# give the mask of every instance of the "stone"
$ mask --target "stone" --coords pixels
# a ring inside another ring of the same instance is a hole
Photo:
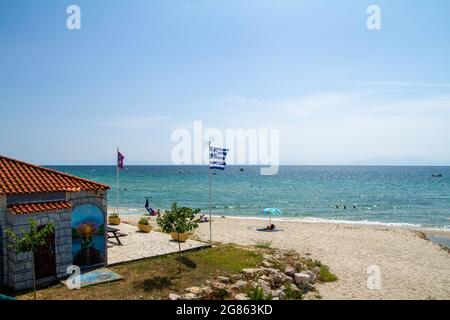
[[[202,288],[198,287],[192,287],[184,289],[190,293],[198,295],[199,294],[203,292]]]
[[[294,282],[294,281],[293,277],[288,276],[282,273],[281,272],[280,278],[281,276],[281,283],[284,284],[290,284]]]
[[[70,220],[64,220],[66,221],[62,221],[58,222],[58,226],[59,230],[70,229]]]
[[[276,259],[281,260],[284,258],[282,254],[278,253],[277,252],[274,256]]]
[[[264,260],[273,260],[274,258],[272,255],[264,254],[263,257]]]
[[[282,283],[280,274],[274,273],[269,275],[271,276],[269,277],[271,286],[272,288],[276,288],[280,286],[281,286]]]
[[[311,270],[316,276],[320,273],[320,267],[317,266],[315,267]]]
[[[70,236],[66,236],[64,237],[60,237],[59,242],[60,245],[72,245],[72,237]]]
[[[270,277],[266,275],[263,275],[258,278],[268,282],[272,280],[271,279]]]
[[[279,273],[279,270],[278,270],[274,268],[269,267],[265,267],[261,269],[263,270],[262,271],[267,275],[273,274],[275,273]]]
[[[188,293],[184,295],[184,299],[187,300],[195,300],[199,297],[196,294],[192,293]]]
[[[245,287],[248,283],[248,282],[243,280],[239,280],[230,287],[235,290],[239,290]]]
[[[170,293],[169,295],[169,299],[172,300],[180,300],[181,296],[178,295],[173,293]]]
[[[231,281],[232,280],[228,277],[222,276],[218,276],[217,278],[220,282],[225,283],[230,283]]]
[[[296,271],[293,267],[289,266],[287,266],[284,271],[284,273],[288,276],[293,278],[296,272]]]
[[[202,295],[204,296],[208,296],[208,295],[212,294],[213,291],[211,287],[207,286],[203,287]]]
[[[275,269],[268,269],[266,270],[269,274],[270,282],[272,287],[275,288],[279,287],[284,284],[288,283],[292,283],[294,280],[290,277],[279,271]]]
[[[72,232],[70,228],[65,228],[67,229],[61,229],[60,232],[60,237],[69,237],[71,240],[72,234]]]
[[[265,261],[262,261],[261,265],[265,267],[269,268],[273,266],[273,264],[268,261],[264,260]]]
[[[219,282],[209,282],[210,287],[213,289],[225,289],[226,291],[227,287],[225,284]]]
[[[270,283],[262,279],[258,279],[254,285],[254,287],[259,287],[264,290],[263,291],[265,295],[269,294],[271,292],[271,288]]]
[[[270,283],[268,281],[261,279],[257,279],[257,281],[256,282],[263,287],[265,286],[266,287],[270,287]]]
[[[246,269],[242,269],[242,273],[243,273],[250,276],[256,275],[257,273],[261,272],[261,269],[259,268],[244,268]]]
[[[310,283],[314,283],[316,280],[316,276],[313,272],[308,270],[308,271],[303,272],[308,275],[310,278]]]
[[[234,299],[237,300],[249,300],[249,298],[246,294],[242,293],[239,293],[235,295]]]
[[[303,263],[302,262],[298,262],[296,263],[295,264],[295,269],[299,271],[306,270],[307,270],[307,266]]]
[[[242,279],[242,275],[240,274],[235,274],[230,277],[232,281],[242,280],[240,279]]]
[[[307,291],[314,291],[315,290],[315,286],[311,284],[310,284],[306,287]]]
[[[278,290],[273,290],[272,293],[273,298],[277,298],[282,299],[285,297],[284,291],[281,289],[276,289]]]
[[[310,275],[307,274],[303,272],[299,273],[297,273],[294,275],[295,279],[295,283],[302,286],[307,286],[310,282],[311,280]]]

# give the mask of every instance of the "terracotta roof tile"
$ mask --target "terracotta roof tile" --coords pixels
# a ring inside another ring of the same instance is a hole
[[[5,157],[0,155],[0,194],[10,195],[15,194],[49,193],[54,192],[70,192],[87,191],[108,190],[109,186],[84,179],[64,173]]]
[[[64,210],[72,208],[72,204],[66,201],[54,201],[52,202],[26,203],[22,204],[16,204],[8,206],[8,209],[14,214],[20,215],[23,214],[27,214],[52,211]]]

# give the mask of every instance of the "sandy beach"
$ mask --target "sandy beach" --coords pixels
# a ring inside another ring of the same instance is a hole
[[[265,226],[268,220],[227,217],[213,217],[213,241],[246,245],[253,245],[259,240],[271,240],[273,248],[292,249],[303,255],[316,259],[329,266],[339,278],[338,282],[321,284],[318,288],[323,299],[450,299],[450,252],[440,246],[425,239],[419,230],[412,230],[404,228],[379,226],[326,223],[309,223],[297,221],[273,221],[281,231],[272,233],[260,232],[255,229]],[[366,282],[371,275],[366,272],[369,266],[379,266],[381,274],[381,289],[369,289]],[[207,241],[209,237],[209,224],[204,222],[194,234],[201,240]],[[136,224],[141,215],[122,215],[122,222]],[[450,237],[450,232],[438,231],[438,235]]]

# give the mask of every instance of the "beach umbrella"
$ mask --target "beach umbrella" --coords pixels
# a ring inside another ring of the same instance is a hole
[[[271,225],[271,219],[272,215],[282,215],[282,211],[280,209],[276,208],[265,208],[260,212],[264,215],[269,215],[269,225]]]

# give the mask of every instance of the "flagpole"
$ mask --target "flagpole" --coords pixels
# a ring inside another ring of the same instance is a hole
[[[212,223],[211,204],[211,173],[210,164],[208,164],[208,168],[209,186],[209,223],[210,235],[209,239],[211,243],[212,237]],[[210,162],[211,152],[211,143],[209,140],[208,157],[208,158]]]
[[[117,156],[116,171],[117,189],[117,214],[119,214],[120,198],[120,186],[119,169],[119,161],[118,163],[119,155],[119,148],[117,148]]]

